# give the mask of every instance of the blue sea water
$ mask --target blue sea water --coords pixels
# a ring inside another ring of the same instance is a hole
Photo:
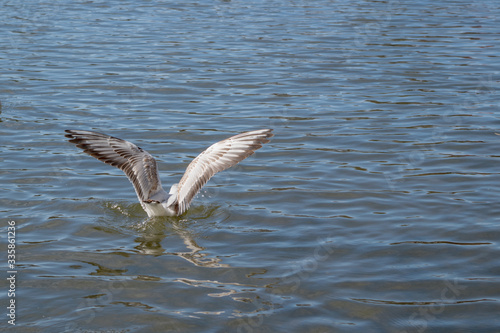
[[[499,103],[500,5],[495,1],[266,1],[82,1],[2,1],[0,69],[0,171],[1,251],[5,257],[0,293],[3,312],[0,327],[22,332],[496,332],[500,330],[499,207]],[[99,131],[134,142],[157,158],[165,188],[179,181],[188,163],[209,145],[239,132],[274,127],[275,138],[242,164],[216,175],[195,199],[189,211],[180,218],[148,219],[123,173],[84,154],[65,139],[64,129],[83,129]],[[15,266],[8,268],[8,221],[15,221]],[[15,296],[8,296],[10,272],[16,270]],[[15,299],[15,328],[9,321],[7,305]]]

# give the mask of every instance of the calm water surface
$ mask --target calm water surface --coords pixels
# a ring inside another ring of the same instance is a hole
[[[496,1],[237,1],[30,1],[2,1],[0,52],[0,191],[2,271],[0,328],[20,332],[500,332],[500,181],[499,138],[500,52],[500,4]],[[188,213],[179,218],[148,219],[125,176],[120,171],[89,157],[64,139],[64,129],[92,129],[133,141],[158,159],[166,187],[178,181],[188,163],[209,144],[249,129],[275,128],[274,140],[238,166],[215,176],[197,197]],[[7,221],[16,221],[16,297],[8,297]],[[13,298],[16,302],[16,328],[9,324],[6,307]]]

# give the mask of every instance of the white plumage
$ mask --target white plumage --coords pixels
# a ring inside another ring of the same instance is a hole
[[[179,183],[172,185],[168,194],[162,187],[155,159],[146,151],[127,141],[100,133],[91,131],[75,130],[66,130],[66,137],[70,138],[69,142],[74,143],[86,153],[106,163],[123,170],[133,185],[141,205],[150,217],[157,216],[177,216],[182,214],[188,209],[193,198],[212,176],[236,164],[251,155],[273,136],[272,129],[263,129],[242,133],[216,143],[209,147],[195,158],[188,166]]]

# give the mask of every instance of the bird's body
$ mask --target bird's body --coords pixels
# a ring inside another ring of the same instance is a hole
[[[75,144],[85,152],[99,160],[123,170],[133,185],[141,205],[149,217],[160,216],[179,216],[187,210],[193,198],[213,175],[234,165],[251,155],[272,137],[272,129],[265,129],[242,133],[216,143],[212,145],[196,157],[188,166],[179,183],[172,185],[168,194],[162,187],[155,159],[146,151],[127,141],[100,133],[91,131],[73,130],[66,130],[66,137],[70,138],[70,142]]]

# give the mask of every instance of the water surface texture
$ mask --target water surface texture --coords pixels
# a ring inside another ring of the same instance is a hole
[[[159,1],[30,1],[1,1],[0,78],[0,191],[2,273],[0,327],[22,332],[406,332],[498,332],[500,328],[500,153],[500,107],[500,4],[497,0],[413,1]],[[195,199],[190,210],[180,218],[148,219],[123,173],[86,155],[64,139],[64,129],[95,130],[132,141],[157,158],[165,188],[179,181],[188,163],[208,145],[243,131],[274,127],[275,138],[242,164],[215,176]],[[16,297],[8,296],[7,236],[9,220],[16,222]],[[12,298],[16,301],[15,329],[9,322],[7,306]]]

